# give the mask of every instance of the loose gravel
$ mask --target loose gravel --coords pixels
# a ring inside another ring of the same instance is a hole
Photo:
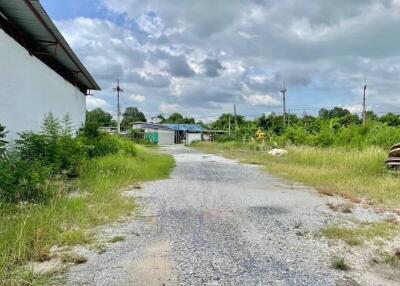
[[[257,166],[241,164],[235,161],[216,156],[203,154],[198,151],[180,146],[172,146],[164,150],[174,156],[177,165],[170,179],[143,184],[143,189],[129,191],[127,194],[136,196],[141,206],[138,216],[134,217],[127,223],[110,226],[103,230],[103,235],[112,236],[122,236],[126,239],[111,245],[105,252],[99,253],[93,250],[86,254],[88,260],[86,264],[74,266],[63,278],[67,285],[244,285],[343,285],[343,273],[331,268],[331,254],[326,240],[315,233],[329,221],[329,211],[325,205],[326,201],[313,190],[291,184],[268,175]]]

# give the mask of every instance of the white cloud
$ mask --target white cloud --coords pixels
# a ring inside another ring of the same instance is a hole
[[[269,95],[263,94],[255,94],[251,95],[244,95],[243,97],[246,102],[253,106],[257,106],[259,105],[271,107],[276,107],[281,105],[281,102],[275,98]]]
[[[351,105],[343,106],[343,108],[349,110],[351,113],[356,114],[361,113],[363,109],[362,105],[360,104],[356,105]]]
[[[182,107],[180,105],[176,104],[170,104],[162,103],[159,107],[159,111],[163,113],[168,113],[181,112]]]
[[[120,78],[126,97],[132,94],[145,97],[146,112],[154,114],[160,109],[171,110],[181,106],[189,114],[205,114],[231,111],[232,102],[241,102],[241,112],[254,115],[277,110],[281,101],[276,97],[286,79],[291,100],[288,104],[293,108],[315,108],[353,105],[360,102],[362,91],[353,87],[361,86],[365,75],[368,80],[367,96],[369,105],[385,111],[400,107],[397,92],[400,75],[400,37],[393,37],[400,28],[399,0],[339,0],[333,1],[313,0],[305,1],[279,0],[225,0],[224,9],[209,9],[217,4],[212,0],[168,0],[100,0],[107,11],[103,19],[78,18],[57,22],[65,37],[104,90],[96,93],[104,102],[88,102],[88,107],[92,105],[114,105],[115,98],[111,96],[116,79]],[[134,97],[132,101],[143,102],[143,97]]]
[[[129,98],[134,101],[140,103],[144,102],[145,100],[146,102],[146,97],[142,95],[136,94],[134,94],[129,97]]]
[[[97,98],[92,96],[88,96],[87,98],[86,96],[86,105],[88,110],[91,110],[97,108],[107,109],[110,107],[106,100],[99,98]]]
[[[179,97],[180,96],[183,94],[183,80],[181,79],[173,78],[171,83],[170,88],[171,95]]]

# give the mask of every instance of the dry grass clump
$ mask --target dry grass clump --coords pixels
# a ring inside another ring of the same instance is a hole
[[[362,224],[358,226],[352,227],[343,227],[334,225],[326,227],[322,230],[322,234],[329,239],[343,240],[345,242],[349,245],[354,246],[360,245],[365,243],[366,241],[370,241],[376,238],[387,238],[400,232],[400,228],[396,225],[385,222],[381,223],[369,223]]]
[[[350,267],[346,262],[344,257],[334,257],[332,260],[332,267],[335,269],[339,270],[346,271],[350,269]]]
[[[61,260],[63,263],[76,264],[82,264],[87,262],[87,258],[85,256],[77,254],[71,253],[66,253],[61,256]]]

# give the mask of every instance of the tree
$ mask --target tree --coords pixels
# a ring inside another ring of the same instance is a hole
[[[90,122],[90,124],[95,124],[100,126],[98,127],[103,127],[114,126],[111,114],[110,114],[107,112],[106,112],[100,108],[96,108],[91,111],[87,111],[86,114],[86,122]]]
[[[267,116],[265,114],[257,119],[257,126],[267,131],[271,131],[277,135],[281,135],[283,133],[284,129],[283,120],[283,116],[273,113]]]
[[[229,117],[230,119],[230,124],[232,132],[235,130],[235,123],[237,121],[239,127],[245,122],[245,118],[243,116],[239,115],[236,116],[236,121],[235,120],[235,116],[227,113],[228,114],[223,114],[212,124],[212,128],[218,130],[228,130],[229,128]]]
[[[57,138],[60,136],[61,130],[61,125],[58,119],[54,114],[50,112],[45,117],[45,118],[43,122],[42,130],[41,130],[43,134],[52,138]]]
[[[147,122],[146,118],[143,112],[142,112],[136,107],[128,107],[123,114],[123,118],[121,124],[121,129],[126,130],[130,129],[131,128],[133,123],[136,122]]]
[[[160,123],[164,123],[166,121],[165,117],[161,114],[159,114],[159,115],[155,117],[158,121]]]
[[[361,123],[360,118],[355,114],[348,114],[338,119],[338,123],[342,126],[340,127],[346,127],[350,125],[354,125],[359,124]]]
[[[94,138],[95,137],[99,136],[99,128],[102,127],[111,126],[115,126],[116,124],[113,120],[111,115],[100,108],[96,108],[91,111],[87,111],[86,114],[86,119],[85,124],[82,130],[86,136]]]
[[[369,111],[366,111],[366,116],[367,120],[373,121],[378,120],[378,116],[371,110],[367,110]]]
[[[321,128],[321,122],[322,120],[320,118],[312,116],[313,115],[306,115],[300,120],[299,125],[305,129],[305,131],[306,131],[311,134],[316,134],[320,132]]]
[[[179,113],[173,113],[173,114],[169,116],[166,120],[167,123],[179,123],[183,124],[184,122],[184,117]]]
[[[387,113],[386,115],[382,116],[379,120],[384,123],[385,123],[389,126],[399,126],[400,124],[400,116],[392,113]]]
[[[72,135],[73,128],[72,121],[72,120],[69,114],[67,113],[63,118],[61,122],[61,131],[63,136],[68,136]]]
[[[332,109],[326,109],[324,108],[319,111],[319,116],[324,119],[327,120],[329,120],[335,118],[340,118],[351,114],[349,110],[339,107],[335,107]]]
[[[166,119],[163,119],[165,120],[161,122],[163,123],[167,123],[184,124],[194,124],[196,123],[194,118],[191,118],[185,117],[179,113],[174,113],[171,115]]]

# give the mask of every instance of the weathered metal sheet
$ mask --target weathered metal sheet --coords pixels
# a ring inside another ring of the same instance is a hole
[[[397,148],[390,150],[389,155],[389,157],[400,157],[400,148]]]

